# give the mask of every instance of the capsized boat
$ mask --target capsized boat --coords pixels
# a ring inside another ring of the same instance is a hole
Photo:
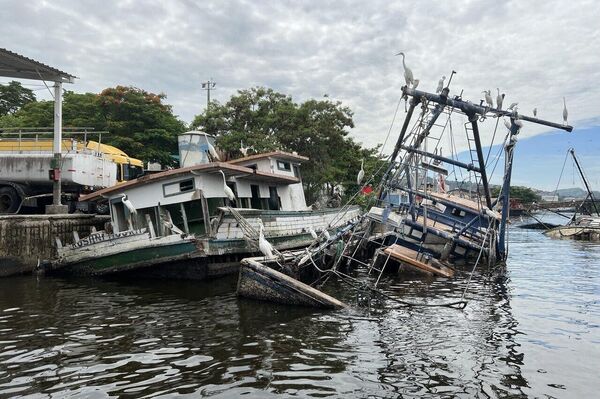
[[[584,205],[588,199],[591,203],[593,211],[597,215],[577,215],[577,211],[572,217],[566,225],[550,228],[543,233],[551,238],[566,238],[589,241],[600,241],[600,211],[597,206],[593,193],[573,148],[568,150],[572,157],[587,191],[587,195],[582,202],[580,208]]]

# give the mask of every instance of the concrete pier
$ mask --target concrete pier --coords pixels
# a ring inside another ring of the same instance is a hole
[[[18,215],[0,216],[0,277],[31,272],[40,260],[49,260],[56,256],[56,248],[55,237],[59,237],[64,246],[73,242],[73,231],[77,231],[80,237],[85,237],[90,233],[92,226],[99,230],[104,228],[104,223],[109,220],[109,216],[101,216],[81,214],[64,214],[60,215]]]

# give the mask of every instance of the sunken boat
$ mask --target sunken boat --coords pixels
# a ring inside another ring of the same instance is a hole
[[[258,254],[251,238],[262,225],[265,235],[277,250],[300,249],[312,243],[311,231],[334,233],[337,228],[360,216],[360,207],[345,208],[343,214],[337,209],[312,210],[306,205],[300,173],[300,165],[309,159],[300,155],[279,151],[253,155],[225,162],[219,161],[213,137],[203,132],[193,131],[185,133],[179,137],[181,168],[151,174],[84,196],[79,200],[108,206],[111,220],[108,229],[61,247],[60,256],[52,264],[51,270],[80,274],[102,274],[124,272],[143,273],[144,276],[195,279],[215,277],[237,272],[240,259]],[[108,259],[104,255],[108,247],[116,253]],[[171,257],[166,248],[183,252]],[[160,244],[167,241],[178,244],[163,248]]]

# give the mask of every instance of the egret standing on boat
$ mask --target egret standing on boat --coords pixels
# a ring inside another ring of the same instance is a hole
[[[211,143],[207,141],[208,147],[208,151],[212,159],[213,160],[220,161],[220,158],[215,148],[214,147]]]
[[[136,209],[128,198],[127,195],[123,194],[122,197],[122,202],[126,207],[131,215],[135,215],[137,212],[137,210]]]
[[[360,185],[364,177],[365,172],[364,171],[364,159],[361,159],[361,168],[359,172],[358,171],[357,180],[357,185]]]
[[[514,102],[516,103],[512,103],[508,108],[508,110],[512,110],[517,111],[518,102]]]
[[[493,100],[491,96],[491,90],[481,92],[485,94],[485,100],[489,108],[493,108]]]
[[[503,100],[505,96],[505,94],[500,94],[499,89],[500,88],[497,88],[497,92],[498,92],[496,100],[497,104],[497,109],[501,110],[502,108]]]
[[[568,110],[567,110],[565,97],[563,97],[563,102],[564,106],[563,111],[563,116],[564,124],[567,124],[568,116]]]
[[[444,84],[445,76],[441,76],[443,77],[439,80],[438,85],[436,91],[436,93],[441,93],[443,89]]]
[[[402,61],[404,70],[404,74],[405,80],[407,85],[412,84],[414,81],[412,70],[408,67],[406,66],[405,59],[405,53],[401,52],[395,55],[401,55],[402,57]]]
[[[224,172],[222,170],[218,171],[220,172],[223,178],[223,189],[226,195],[230,201],[235,202],[236,198],[235,199],[235,195],[231,188],[226,184],[226,180]]]
[[[260,223],[259,228],[259,249],[262,254],[267,258],[273,258],[273,248],[271,244],[265,239],[263,231],[264,227],[262,223]]]
[[[249,146],[244,147],[243,143],[244,142],[240,141],[240,151],[243,155],[245,158],[248,154],[248,152],[251,147]]]

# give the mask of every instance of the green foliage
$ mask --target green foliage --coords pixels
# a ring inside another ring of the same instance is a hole
[[[3,116],[13,114],[27,104],[36,101],[33,91],[22,86],[20,82],[12,81],[5,85],[0,85],[0,116]]]
[[[175,164],[171,155],[177,153],[177,135],[185,130],[185,124],[173,115],[171,107],[163,103],[165,96],[151,93],[132,87],[118,86],[106,89],[99,94],[88,93],[80,94],[69,91],[65,92],[63,102],[63,127],[92,127],[97,131],[107,131],[111,133],[102,137],[103,142],[115,146],[131,156],[146,161],[155,161],[167,166]],[[53,127],[53,101],[27,102],[17,113],[0,118],[0,127]]]
[[[340,103],[327,100],[310,100],[297,105],[290,97],[266,88],[257,87],[245,90],[241,90],[224,104],[211,102],[209,109],[195,118],[192,125],[216,136],[219,148],[225,151],[228,159],[241,158],[240,143],[252,146],[256,153],[278,149],[308,156],[311,160],[303,165],[302,176],[308,203],[316,200],[323,189],[332,196],[336,187],[341,187],[345,197],[353,194],[360,188],[356,183],[356,177],[360,168],[361,159],[365,160],[365,181],[384,162],[377,157],[378,149],[364,149],[349,136],[349,129],[354,127],[352,111]]]
[[[527,203],[538,202],[541,200],[541,196],[532,189],[527,187],[519,186],[510,186],[510,198],[518,199],[523,203]],[[499,195],[501,187],[497,186],[491,189],[491,195],[496,198]]]

